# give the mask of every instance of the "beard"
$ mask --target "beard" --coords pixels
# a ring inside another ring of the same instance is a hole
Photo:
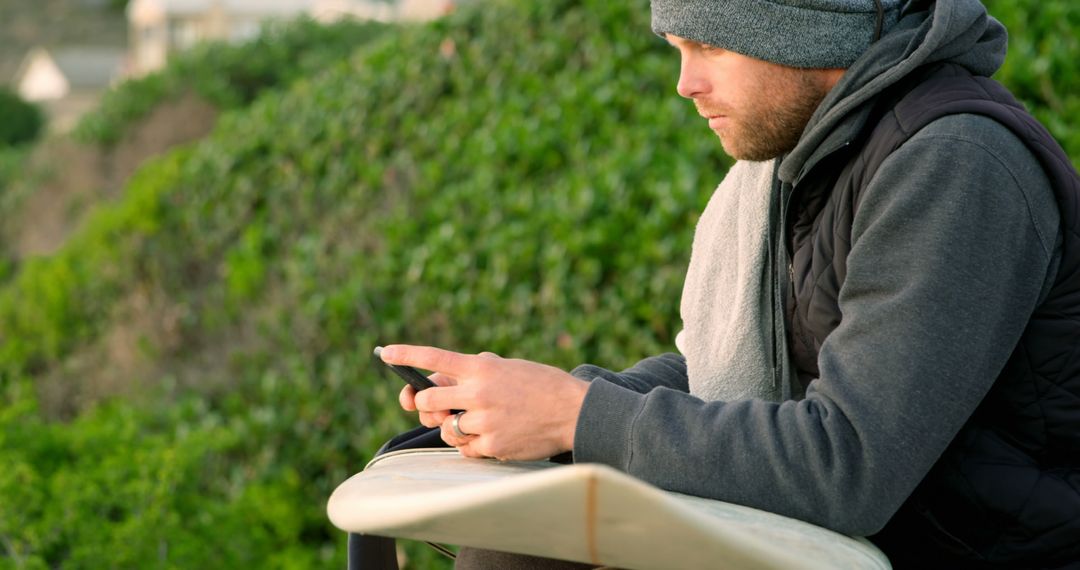
[[[737,160],[763,161],[775,158],[792,150],[798,142],[808,122],[830,89],[818,77],[801,70],[788,68],[775,70],[769,75],[760,77],[759,97],[750,101],[740,109],[720,107],[713,108],[704,103],[696,102],[700,114],[707,115],[724,115],[730,119],[726,127],[715,129],[726,153]]]

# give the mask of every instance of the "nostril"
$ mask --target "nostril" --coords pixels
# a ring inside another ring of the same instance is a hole
[[[676,90],[679,95],[685,98],[691,99],[694,97],[695,91],[693,87],[689,82],[684,80],[680,80],[676,86]]]

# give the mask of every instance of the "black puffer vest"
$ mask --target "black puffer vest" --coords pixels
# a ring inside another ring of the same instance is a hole
[[[787,316],[790,345],[797,372],[804,382],[818,376],[817,359],[822,342],[842,320],[837,300],[845,279],[852,223],[861,193],[884,160],[918,130],[941,116],[964,113],[986,115],[1010,129],[1037,157],[1051,181],[1062,217],[1063,246],[1061,263],[1050,294],[1035,311],[1016,349],[988,394],[936,465],[881,533],[871,538],[890,556],[896,567],[1014,568],[1019,567],[1057,568],[1080,562],[1080,178],[1062,150],[1044,128],[996,81],[971,75],[959,66],[943,64],[927,69],[882,98],[862,144],[853,151],[832,156],[815,167],[816,172],[794,188],[786,230],[793,278]],[[820,180],[820,172],[840,172],[828,180]]]

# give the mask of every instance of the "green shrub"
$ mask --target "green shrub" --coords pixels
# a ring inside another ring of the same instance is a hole
[[[1000,20],[1009,29],[1009,52],[1005,65],[994,77],[1006,85],[1050,131],[1061,144],[1075,165],[1080,166],[1080,74],[1076,66],[1080,53],[1080,3],[1060,1],[1052,2],[1016,2],[1009,0],[987,0],[986,5],[991,14]]]
[[[693,220],[727,165],[717,146],[703,142],[699,133],[667,127],[697,120],[692,105],[671,95],[674,61],[668,48],[647,30],[647,9],[604,2],[562,0],[533,5],[505,2],[459,12],[444,22],[404,29],[315,78],[298,80],[288,94],[263,96],[249,109],[226,115],[208,140],[141,169],[120,205],[102,208],[59,255],[26,266],[0,293],[0,368],[8,379],[59,369],[73,351],[100,338],[112,323],[115,307],[132,289],[162,289],[181,310],[182,349],[161,356],[175,363],[198,362],[221,350],[218,367],[194,370],[195,381],[169,376],[137,380],[159,383],[162,401],[139,404],[140,414],[116,403],[69,426],[53,425],[57,433],[126,421],[159,438],[144,449],[150,459],[177,447],[174,399],[196,398],[199,421],[221,422],[224,447],[196,447],[180,469],[192,482],[215,480],[217,461],[229,468],[229,489],[205,483],[174,487],[161,513],[215,512],[224,528],[240,518],[273,546],[247,549],[260,560],[228,559],[231,566],[275,565],[276,556],[299,568],[341,563],[343,534],[329,526],[323,508],[331,489],[360,467],[381,442],[413,421],[393,405],[401,384],[371,364],[370,348],[381,341],[432,342],[464,350],[487,348],[563,364],[592,359],[613,366],[671,346],[681,279]],[[75,530],[97,507],[67,506],[72,518],[41,514],[60,528],[56,544],[85,543],[78,552],[57,547],[26,548],[47,565],[124,567],[151,550],[140,546],[110,554],[115,544],[150,545],[173,523],[164,513],[158,524],[142,524],[132,503],[144,495],[119,493],[111,512],[115,524],[97,527],[100,538],[88,538]],[[20,469],[44,480],[94,468],[61,453],[48,473],[30,459]],[[233,537],[180,537],[211,566]],[[140,488],[152,488],[154,471],[127,470],[116,477]],[[417,567],[436,563],[424,548],[409,551]],[[23,544],[34,544],[27,531],[10,530]],[[127,458],[122,432],[112,453]]]
[[[39,371],[62,358],[77,344],[93,339],[107,321],[114,303],[138,277],[134,247],[151,237],[158,230],[162,214],[161,192],[171,189],[187,154],[177,151],[143,169],[128,185],[126,199],[119,205],[101,207],[91,214],[86,224],[64,249],[53,257],[29,259],[14,278],[0,290],[0,372],[18,375]]]
[[[87,412],[68,426],[42,422],[29,401],[6,408],[0,418],[0,495],[0,536],[5,537],[6,554],[20,567],[52,568],[61,559],[65,568],[176,568],[277,566],[287,556],[318,567],[311,553],[298,558],[289,544],[300,544],[303,516],[289,496],[300,492],[301,479],[286,467],[273,482],[244,485],[228,455],[238,447],[240,433],[219,416],[208,413],[197,401],[185,401],[169,409],[168,415],[154,415],[130,405],[109,405]],[[206,501],[202,496],[220,497],[226,502]]]
[[[177,56],[163,70],[124,83],[107,93],[98,109],[81,120],[74,133],[83,141],[109,145],[117,142],[130,127],[162,101],[177,97],[191,89],[221,109],[233,109],[247,105],[265,90],[285,87],[299,78],[310,76],[347,58],[353,50],[383,33],[387,26],[377,23],[344,20],[325,26],[309,19],[302,18],[296,21],[272,25],[253,40],[239,45],[216,43],[203,44]]]
[[[17,146],[0,146],[0,284],[6,282],[14,265],[13,243],[14,239],[13,233],[5,222],[21,214],[23,199],[26,195],[25,184],[19,184],[27,179],[27,165],[34,147],[31,143]]]
[[[29,147],[25,146],[19,146],[17,147],[0,147],[0,202],[4,201],[6,197],[5,194],[10,183],[19,177],[22,165],[27,159],[29,155]],[[0,205],[0,212],[5,210]]]
[[[0,117],[4,118],[0,122],[0,148],[27,144],[37,138],[44,124],[44,116],[41,110],[35,105],[22,99],[15,93],[5,88],[0,87]]]

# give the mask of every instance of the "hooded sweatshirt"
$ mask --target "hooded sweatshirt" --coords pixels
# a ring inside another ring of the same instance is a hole
[[[864,193],[852,226],[848,273],[839,294],[843,321],[822,345],[803,399],[774,402],[757,399],[706,401],[690,395],[684,357],[672,353],[650,358],[619,374],[586,364],[573,373],[591,381],[575,430],[574,460],[607,464],[665,489],[749,506],[797,518],[852,535],[870,536],[881,530],[920,483],[990,389],[1020,337],[1033,310],[1049,289],[1060,254],[1059,212],[1048,182],[1036,159],[1010,131],[986,118],[960,114],[940,119],[913,136],[882,164]],[[908,12],[845,73],[814,114],[795,149],[782,158],[774,185],[782,214],[792,191],[824,157],[860,138],[879,95],[923,65],[938,62],[957,63],[976,75],[990,76],[1004,60],[1005,32],[977,0],[948,0],[928,10]],[[770,274],[779,290],[790,286],[782,217],[770,229],[777,256]],[[785,295],[779,295],[767,319],[783,313]],[[777,342],[788,342],[781,329]]]

